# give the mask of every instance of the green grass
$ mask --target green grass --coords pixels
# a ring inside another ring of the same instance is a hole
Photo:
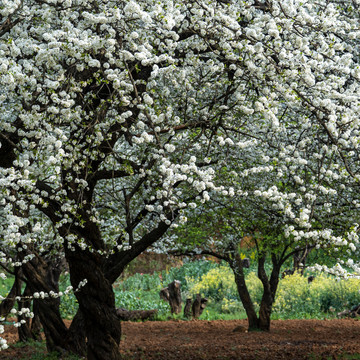
[[[173,280],[180,280],[183,300],[190,297],[194,298],[195,294],[199,293],[209,299],[208,305],[200,319],[212,320],[221,319],[238,319],[247,318],[244,309],[240,301],[234,281],[233,274],[227,264],[201,260],[187,263],[178,268],[172,268],[167,271],[157,272],[150,274],[135,274],[120,280],[113,285],[116,299],[116,306],[132,310],[145,309],[143,310],[158,309],[158,314],[155,320],[166,320],[171,316],[169,304],[159,298],[159,291]],[[277,294],[273,309],[272,319],[330,319],[335,317],[336,313],[360,303],[360,280],[355,279],[338,281],[326,275],[317,275],[315,281],[309,284],[306,277],[296,274],[280,280]],[[254,270],[249,268],[246,277],[249,290],[254,302],[255,308],[258,310],[262,295],[262,286]],[[78,306],[73,293],[61,298],[61,313],[64,318],[72,318],[76,312]],[[61,288],[65,289],[69,284],[69,277],[62,277]]]
[[[146,310],[157,309],[158,313],[154,320],[166,320],[171,317],[169,304],[160,299],[159,291],[173,280],[180,280],[183,301],[190,297],[194,298],[198,292],[209,300],[206,308],[200,319],[208,320],[225,319],[244,319],[246,315],[235,286],[233,273],[226,263],[219,264],[209,261],[199,260],[186,263],[183,266],[151,274],[142,274],[138,273],[118,280],[114,285],[114,290],[116,301],[116,306],[132,310]],[[337,313],[360,303],[360,280],[356,279],[338,281],[326,275],[316,275],[316,280],[309,284],[306,277],[297,274],[280,279],[276,298],[273,308],[272,319],[330,319],[335,317]],[[251,268],[247,269],[246,281],[256,309],[258,310],[262,295],[262,285],[255,272],[254,263]],[[75,296],[70,293],[61,298],[60,312],[63,318],[71,319],[76,313],[78,306]],[[4,295],[13,284],[10,277],[0,282]],[[60,290],[64,291],[70,284],[68,275],[62,275],[60,283]]]

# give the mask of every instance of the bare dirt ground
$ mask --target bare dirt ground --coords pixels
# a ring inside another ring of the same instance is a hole
[[[219,360],[252,359],[351,359],[360,358],[356,355],[360,354],[360,321],[352,319],[340,320],[276,320],[272,322],[272,330],[268,333],[257,332],[245,333],[232,331],[239,325],[246,326],[246,320],[220,321],[169,321],[165,322],[151,321],[140,323],[123,322],[123,332],[121,349],[124,359],[145,360],[150,359],[179,360],[215,359]],[[0,353],[0,359],[31,359],[29,348],[14,348],[10,347],[9,349]],[[13,344],[17,339],[16,330],[12,327],[3,335]]]

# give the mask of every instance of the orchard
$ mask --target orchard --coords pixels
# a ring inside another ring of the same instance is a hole
[[[360,197],[359,118],[360,110],[359,1],[222,1],[218,1],[18,0],[2,0],[0,4],[0,236],[1,265],[5,272],[26,283],[24,292],[15,284],[11,297],[2,296],[1,316],[13,307],[14,295],[25,301],[21,313],[25,318],[19,326],[26,326],[34,311],[25,302],[31,300],[44,330],[48,350],[70,351],[91,359],[119,359],[121,325],[116,314],[113,285],[129,263],[154,244],[173,250],[204,252],[214,251],[228,257],[238,286],[245,283],[238,251],[239,240],[246,235],[254,236],[257,242],[259,277],[264,287],[263,323],[248,305],[250,326],[269,329],[271,310],[283,262],[294,254],[320,248],[340,258],[337,267],[327,270],[339,276],[358,275],[357,258]],[[72,287],[80,307],[69,329],[65,326],[58,309],[62,294],[58,286],[58,276],[68,266]],[[223,237],[202,236],[200,244],[190,237],[176,238],[200,216],[207,229],[223,223]],[[273,269],[270,280],[262,267],[268,255],[272,258]],[[352,274],[347,273],[341,264],[351,266]]]

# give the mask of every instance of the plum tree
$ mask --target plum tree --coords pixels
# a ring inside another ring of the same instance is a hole
[[[349,146],[357,147],[359,106],[358,97],[358,23],[357,2],[299,1],[162,1],[7,0],[0,3],[0,77],[1,139],[0,158],[2,219],[1,233],[4,255],[14,250],[22,268],[33,265],[51,248],[63,252],[69,267],[72,286],[80,289],[76,293],[87,339],[87,355],[89,359],[118,359],[121,327],[116,314],[112,284],[130,261],[163,236],[170,227],[185,221],[184,210],[209,200],[211,191],[230,197],[235,191],[225,175],[233,171],[242,176],[272,172],[279,176],[288,170],[298,186],[293,197],[286,187],[271,192],[262,182],[250,194],[272,202],[275,210],[284,213],[283,232],[295,238],[318,236],[329,229],[312,230],[312,207],[319,192],[325,192],[336,183],[344,185],[349,200],[356,208],[357,152],[346,152]],[[307,165],[308,155],[325,158],[317,177]],[[238,153],[239,167],[220,170],[229,153]],[[242,158],[243,149],[257,146],[263,157]],[[52,228],[56,236],[43,240],[46,228]],[[235,189],[239,196],[246,196],[246,188]],[[303,230],[299,231],[288,222],[289,217]],[[343,241],[330,233],[329,241]],[[318,152],[310,154],[312,140]],[[308,188],[300,185],[309,175]],[[268,148],[272,163],[266,164]],[[42,222],[34,221],[40,213],[43,217]],[[4,256],[3,263],[12,261]]]

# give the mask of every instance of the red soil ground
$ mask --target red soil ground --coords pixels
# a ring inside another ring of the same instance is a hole
[[[123,333],[121,347],[121,352],[126,360],[131,359],[137,360],[158,359],[169,360],[226,359],[230,360],[241,359],[333,359],[360,359],[360,326],[360,322],[354,319],[340,320],[278,320],[272,322],[272,328],[269,333],[253,332],[249,333],[233,332],[234,328],[240,325],[246,326],[246,320],[230,321],[178,321],[133,323],[127,322],[123,323]],[[30,350],[27,346],[20,349],[11,347],[0,353],[0,360],[31,359]],[[16,330],[12,327],[3,335],[13,344],[17,339]]]

